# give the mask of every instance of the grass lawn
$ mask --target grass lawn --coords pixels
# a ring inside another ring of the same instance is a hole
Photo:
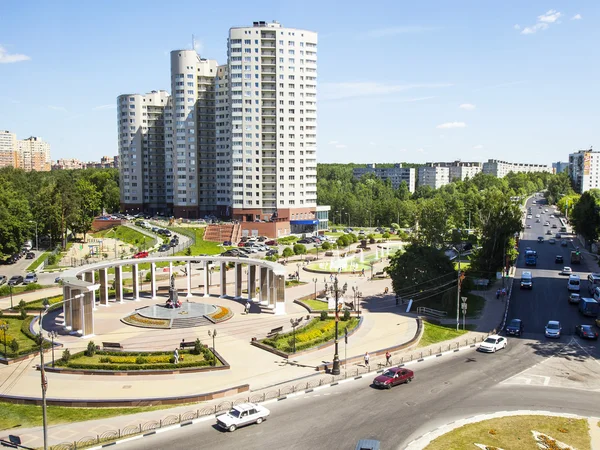
[[[44,252],[34,260],[34,262],[28,266],[27,271],[27,272],[31,272],[38,268],[47,257],[51,254],[53,250],[48,250]]]
[[[29,302],[27,302],[25,308],[27,310],[40,310],[44,308],[44,303],[42,302],[46,299],[39,299]],[[47,297],[49,306],[51,306],[62,301],[63,299],[63,295],[56,295],[58,296],[48,297],[48,299]]]
[[[152,238],[140,232],[125,226],[118,226],[113,228],[97,232],[89,236],[97,239],[104,238],[102,237],[117,239],[134,246],[148,248],[153,247],[156,243],[158,238]],[[105,251],[109,253],[110,248]]]
[[[170,408],[169,406],[160,406],[137,407],[123,408],[83,408],[79,407],[75,408],[52,406],[47,406],[48,418],[48,425],[85,421],[139,413],[144,412]],[[8,430],[16,427],[23,428],[37,427],[42,425],[42,406],[20,405],[8,403],[0,403],[2,411],[0,418],[0,430]],[[173,405],[172,407],[181,405]]]
[[[223,252],[223,247],[217,242],[204,241],[203,238],[206,228],[180,227],[167,227],[172,231],[188,236],[194,236],[196,242],[189,248],[192,256],[203,254],[210,255],[216,255]],[[177,256],[183,256],[187,255],[188,251],[186,248],[186,250],[176,253]]]
[[[0,319],[0,324],[8,324],[9,327],[6,333],[7,350],[8,356],[11,358],[15,356],[10,348],[10,344],[14,338],[19,345],[18,352],[20,354],[25,354],[38,348],[38,345],[31,339],[21,331],[21,326],[24,321],[17,317],[11,317],[5,316]],[[5,358],[4,349],[4,332],[0,332],[0,354]]]
[[[466,425],[450,432],[436,439],[427,446],[425,450],[464,449],[475,448],[474,443],[486,445],[490,448],[500,448],[513,450],[528,449],[534,450],[538,448],[531,431],[543,433],[578,450],[591,450],[588,424],[586,420],[541,416],[511,416],[497,419],[493,419]],[[559,448],[557,445],[548,448]]]
[[[36,291],[42,289],[55,287],[57,286],[46,285],[42,285],[35,283],[27,285],[23,285],[13,286],[12,291],[13,296],[25,292],[29,292]],[[10,289],[8,285],[3,285],[0,289],[0,296],[10,296]]]
[[[330,318],[321,322],[320,318],[314,318],[305,326],[297,329],[295,334],[296,348],[296,352],[314,347],[334,339],[335,329],[335,320]],[[294,337],[292,332],[278,335],[278,337],[263,339],[262,343],[288,353],[293,352],[293,341]],[[359,322],[358,318],[354,317],[347,321],[340,320],[338,324],[338,337],[343,337],[346,329],[351,330],[355,328]]]
[[[423,347],[433,344],[453,339],[466,333],[467,331],[460,330],[456,331],[455,326],[445,326],[432,324],[424,321],[423,323],[424,327],[424,331],[418,346]]]
[[[309,283],[301,281],[295,280],[286,280],[285,283],[285,287],[287,288],[289,287],[293,287],[307,284]]]
[[[328,303],[323,301],[317,300],[309,299],[307,300],[302,300],[302,303],[306,304],[308,306],[313,310],[319,311],[328,310]]]

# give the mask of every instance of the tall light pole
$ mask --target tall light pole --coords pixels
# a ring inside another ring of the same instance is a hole
[[[40,365],[41,387],[42,392],[43,438],[43,446],[44,450],[48,450],[47,427],[47,416],[46,393],[48,384],[45,372],[44,353],[43,345],[44,341],[43,334],[42,335],[43,329],[42,322],[44,314],[47,312],[47,305],[44,310],[39,312],[39,326],[40,328],[38,337],[40,349],[39,348],[40,356]]]
[[[52,347],[52,366],[54,369],[55,365],[54,346],[54,340],[57,336],[58,338],[58,333],[55,331],[51,331],[48,333],[48,337],[51,339]]]
[[[303,318],[298,318],[300,319],[290,319],[290,323],[292,327],[293,331],[293,349],[292,353],[296,354],[296,345],[295,330],[296,328],[300,323],[302,319]]]
[[[315,288],[315,301],[317,298],[317,283],[318,279],[317,278],[313,278],[312,281],[314,282]]]
[[[8,359],[7,350],[7,344],[6,333],[9,328],[9,324],[7,323],[5,324],[1,324],[0,326],[0,330],[4,331],[3,332],[4,344],[4,358],[7,359]]]
[[[215,339],[217,335],[217,331],[215,328],[211,334],[211,331],[209,329],[208,332],[209,337],[212,337],[213,343],[213,366],[216,366],[216,354],[215,343]]]
[[[340,375],[340,365],[338,349],[338,334],[339,312],[338,304],[339,300],[339,295],[345,293],[347,289],[347,284],[346,282],[342,288],[338,288],[338,279],[336,276],[333,284],[330,288],[330,292],[335,296],[335,346],[333,364],[331,373],[334,375]]]
[[[348,227],[351,227],[351,217],[349,212],[346,213],[346,214],[348,217]]]

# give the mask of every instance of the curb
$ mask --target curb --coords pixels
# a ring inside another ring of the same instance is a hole
[[[428,432],[420,436],[406,445],[405,450],[423,450],[433,440],[463,426],[470,424],[492,419],[507,417],[511,416],[534,415],[571,418],[574,419],[588,419],[588,417],[567,413],[557,413],[548,411],[526,410],[519,410],[515,411],[500,411],[493,413],[475,415],[463,419],[459,419]],[[592,417],[593,420],[597,421],[600,419]]]
[[[179,428],[216,419],[217,416],[224,413],[224,411],[218,414],[213,414],[162,428],[150,431],[134,436],[129,437],[97,446],[88,448],[88,450],[96,450],[128,442],[161,433],[178,429]],[[280,402],[288,399],[298,397],[333,387],[378,374],[383,373],[386,369],[379,369],[367,373],[332,382],[328,384],[288,394],[282,397],[267,400],[261,403],[261,405],[267,405]],[[395,366],[396,367],[402,367],[422,362],[433,359],[437,359],[445,355],[452,355],[458,352],[468,350],[475,348],[478,344],[469,344],[469,345],[437,354],[433,354],[419,359]]]

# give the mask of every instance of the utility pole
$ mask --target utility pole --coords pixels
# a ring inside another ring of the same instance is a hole
[[[460,322],[460,297],[462,278],[463,280],[461,269],[460,262],[461,264],[461,254],[459,249],[457,248],[458,255],[458,259],[457,282],[457,305],[456,328],[457,332],[459,330]]]

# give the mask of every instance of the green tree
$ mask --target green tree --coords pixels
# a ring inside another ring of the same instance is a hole
[[[572,212],[575,206],[579,200],[581,196],[578,194],[573,193],[568,195],[562,196],[557,203],[557,207],[558,207],[562,214],[566,215],[568,217],[572,217]]]
[[[31,224],[29,222],[31,218],[28,202],[23,198],[10,185],[0,184],[0,257],[5,257],[18,252],[25,241],[30,235]]]
[[[307,250],[305,245],[296,243],[293,247],[293,253],[296,255],[302,255],[306,254]]]
[[[285,247],[282,252],[282,256],[285,258],[288,258],[294,255],[294,251],[289,247]]]
[[[571,220],[577,233],[582,236],[587,242],[596,241],[600,232],[600,189],[590,189],[583,194],[573,209],[571,216]]]
[[[75,188],[75,194],[78,200],[77,209],[76,213],[74,215],[73,226],[76,231],[84,234],[84,241],[87,233],[91,228],[92,223],[94,219],[101,211],[101,194],[97,191],[96,186],[89,181],[82,178],[77,181]]]

